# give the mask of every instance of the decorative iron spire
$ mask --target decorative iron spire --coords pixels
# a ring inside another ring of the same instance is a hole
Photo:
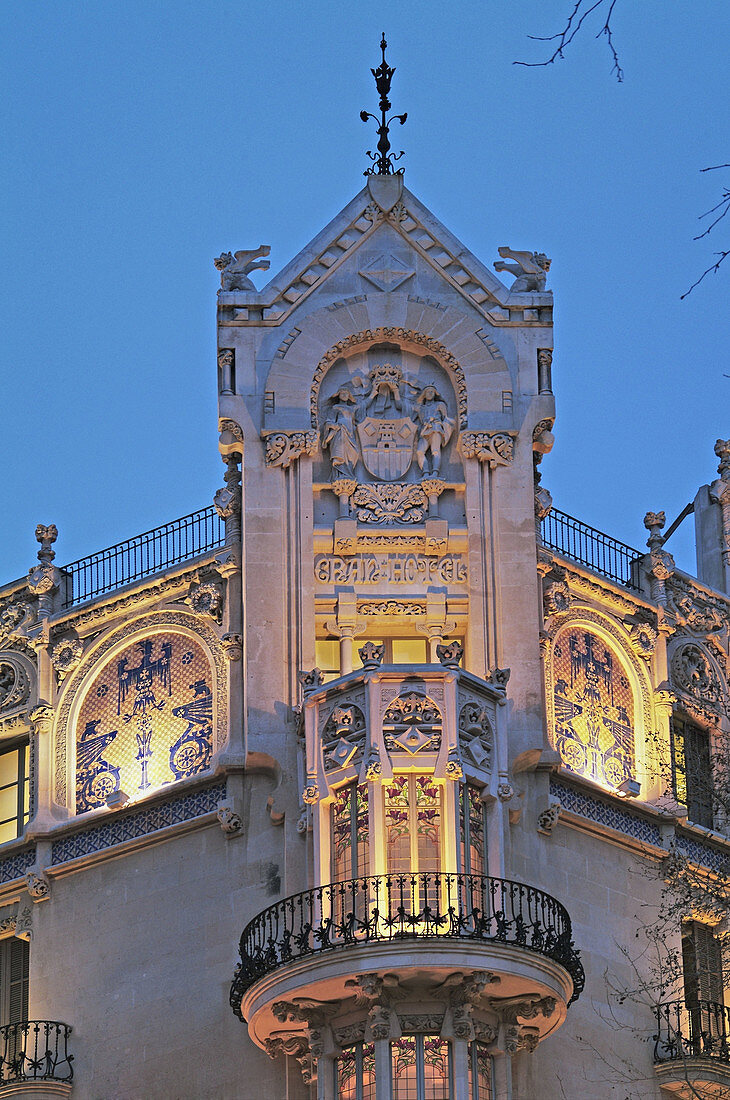
[[[395,119],[403,125],[407,118],[407,113],[386,118],[391,106],[388,96],[395,68],[388,67],[385,56],[387,44],[383,31],[380,45],[382,52],[382,60],[378,69],[371,69],[380,98],[379,106],[381,114],[380,118],[364,110],[360,114],[361,120],[365,122],[372,118],[378,125],[378,138],[377,153],[368,150],[366,155],[374,162],[363,174],[389,175],[396,173],[403,173],[404,168],[394,169],[394,163],[404,155],[403,150],[397,154],[390,152],[389,127]]]

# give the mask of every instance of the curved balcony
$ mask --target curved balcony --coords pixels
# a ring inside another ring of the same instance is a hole
[[[726,1097],[730,1086],[730,1009],[723,1004],[699,1000],[689,1004],[682,1000],[658,1005],[654,1056],[656,1076],[662,1088],[679,1097],[703,1096],[712,1097]]]
[[[47,1097],[70,1096],[73,1076],[73,1055],[68,1052],[68,1038],[72,1029],[62,1022],[30,1020],[7,1025],[0,1027],[0,1097],[15,1096],[40,1100]]]
[[[563,1021],[567,1005],[578,997],[584,985],[583,967],[573,943],[570,918],[565,908],[553,897],[530,886],[508,880],[460,874],[427,874],[375,876],[327,885],[290,896],[261,911],[244,929],[240,943],[240,960],[231,989],[231,1006],[238,1017],[247,1020],[253,1039],[262,1045],[275,1026],[271,1011],[277,1002],[296,995],[342,1004],[352,995],[352,975],[381,969],[405,978],[425,973],[436,983],[455,970],[490,972],[490,1005],[520,997],[542,998],[550,1010],[543,1012],[542,1030],[546,1035]]]

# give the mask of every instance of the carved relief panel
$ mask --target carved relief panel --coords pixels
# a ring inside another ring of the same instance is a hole
[[[315,475],[340,499],[340,515],[351,515],[361,524],[399,525],[422,524],[447,484],[462,480],[461,466],[454,447],[459,410],[452,383],[444,368],[430,356],[420,356],[391,345],[357,351],[336,361],[325,376],[317,397],[322,453]]]

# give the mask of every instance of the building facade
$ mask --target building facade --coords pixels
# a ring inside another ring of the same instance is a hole
[[[718,441],[719,476],[695,497],[699,577],[682,574],[663,545],[664,515],[647,513],[648,549],[634,550],[557,511],[540,480],[540,462],[553,445],[552,306],[546,256],[499,248],[509,288],[390,174],[376,174],[331,223],[259,292],[248,275],[267,264],[267,247],[219,257],[218,332],[219,447],[225,472],[213,506],[62,568],[53,562],[57,528],[38,526],[38,561],[24,578],[0,588],[0,1011],[0,1096],[103,1098],[305,1098],[367,1100],[596,1100],[726,1094],[730,1081],[719,912],[688,911],[664,937],[684,966],[657,988],[646,952],[635,949],[638,910],[661,906],[671,859],[722,882],[730,846],[712,785],[727,735],[730,607],[730,442]]]

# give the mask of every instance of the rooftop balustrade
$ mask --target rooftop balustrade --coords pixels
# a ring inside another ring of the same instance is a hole
[[[222,547],[225,543],[225,524],[212,505],[71,563],[61,568],[65,578],[64,610],[70,608],[145,577],[155,575],[175,565]]]
[[[639,590],[638,563],[644,556],[645,552],[629,546],[557,509],[553,508],[541,522],[541,537],[543,545],[629,589]]]

